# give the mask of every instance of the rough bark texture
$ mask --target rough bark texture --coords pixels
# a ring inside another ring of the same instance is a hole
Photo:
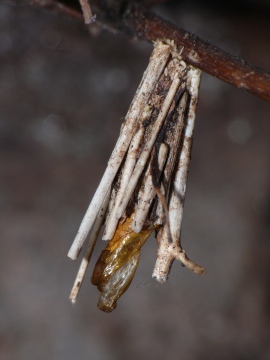
[[[94,12],[97,13],[97,23],[106,28],[112,31],[123,33],[131,37],[139,38],[148,41],[155,41],[158,39],[169,39],[174,40],[179,49],[183,49],[183,59],[188,63],[226,82],[260,97],[265,100],[270,101],[270,73],[256,66],[251,64],[240,58],[229,54],[209,43],[200,39],[195,35],[185,30],[178,28],[156,15],[146,10],[140,5],[132,2],[110,0],[96,1],[93,1]],[[83,18],[76,6],[78,3],[71,1],[67,7],[65,1],[43,0],[30,0],[37,5],[43,6],[58,12],[65,12],[69,15]]]

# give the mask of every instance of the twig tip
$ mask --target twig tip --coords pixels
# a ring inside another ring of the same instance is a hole
[[[91,17],[86,19],[85,17],[85,24],[87,24],[87,25],[95,22],[97,17],[96,13],[95,15],[91,16]]]

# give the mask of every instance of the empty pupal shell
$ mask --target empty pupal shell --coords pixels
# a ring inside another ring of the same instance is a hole
[[[95,266],[92,277],[92,284],[96,285],[101,293],[98,305],[100,309],[106,312],[111,312],[116,306],[116,302],[123,293],[128,289],[137,268],[140,256],[140,249],[150,235],[153,229],[143,229],[140,233],[136,233],[131,230],[133,215],[129,218],[127,218],[123,224],[119,224],[112,240],[110,241],[102,252]]]

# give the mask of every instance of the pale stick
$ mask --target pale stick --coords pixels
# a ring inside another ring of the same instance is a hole
[[[117,196],[117,190],[120,184],[120,179],[118,178],[116,182],[112,188],[111,195],[109,202],[108,210],[107,211],[105,225],[104,227],[106,227],[108,219],[109,218],[111,213],[113,210],[115,205],[115,201]]]
[[[135,165],[137,158],[139,149],[145,132],[145,127],[141,124],[147,119],[151,116],[152,108],[147,105],[145,109],[141,120],[140,121],[141,125],[138,131],[135,135],[131,142],[125,162],[122,172],[120,182],[119,188],[118,188],[113,207],[107,217],[105,227],[104,233],[102,239],[105,240],[110,240],[113,238],[119,219],[116,218],[116,212],[120,203],[121,199],[124,194],[126,187],[127,187]]]
[[[154,225],[160,225],[164,224],[164,220],[165,212],[161,201],[159,197],[157,200],[158,201],[155,214],[156,218],[154,222]],[[165,188],[163,182],[160,185],[160,192],[163,197],[165,197]]]
[[[169,189],[173,172],[175,167],[177,153],[179,153],[179,145],[184,124],[184,117],[186,112],[187,100],[187,93],[185,92],[182,97],[178,105],[178,114],[173,130],[170,135],[167,135],[166,139],[166,143],[169,146],[170,150],[165,169],[164,170],[164,179],[160,187],[160,191],[163,197],[168,198],[169,196]],[[164,224],[164,218],[165,214],[163,206],[161,201],[159,197],[156,212],[156,217],[155,224],[161,225]],[[186,87],[186,81],[180,85]],[[166,186],[164,185],[166,181]]]
[[[126,153],[132,138],[137,128],[137,122],[140,117],[155,86],[169,58],[171,50],[171,46],[163,44],[158,41],[153,51],[148,67],[145,72],[141,83],[134,97],[121,130],[118,140],[111,156],[104,174],[91,202],[83,219],[76,237],[67,255],[73,260],[76,260],[86,238],[94,223],[100,208],[108,191],[111,187],[112,183]]]
[[[178,106],[178,116],[174,127],[172,131],[168,134],[166,138],[166,142],[170,149],[170,153],[168,158],[166,167],[164,170],[164,184],[168,194],[168,189],[170,185],[177,158],[177,154],[179,154],[179,149],[181,138],[182,133],[184,125],[184,117],[186,113],[187,101],[187,93],[185,92],[182,97]],[[186,82],[180,85],[186,87]]]
[[[103,223],[103,220],[107,210],[108,204],[110,197],[110,193],[109,191],[100,210],[92,230],[87,248],[81,263],[72,289],[69,298],[73,304],[75,304],[77,299],[78,294],[80,290],[85,274],[91,258],[92,254],[94,248],[101,228]]]
[[[137,152],[142,139],[144,134],[144,129],[145,128],[141,127],[137,134],[134,137],[132,141],[126,158],[121,177],[120,185],[117,193],[114,206],[112,210],[107,218],[104,233],[102,239],[105,240],[111,240],[113,237],[119,220],[115,216],[118,207],[122,196],[127,186],[135,165]]]
[[[154,268],[152,277],[161,283],[167,280],[172,263],[174,259],[178,259],[189,269],[198,274],[203,274],[205,269],[194,263],[188,259],[180,244],[180,237],[184,203],[188,170],[190,159],[191,145],[194,127],[195,123],[196,109],[201,72],[197,69],[191,68],[188,73],[187,88],[191,96],[189,106],[187,122],[184,132],[184,139],[177,170],[173,185],[173,189],[169,204],[169,224],[166,224],[164,228],[159,230],[158,239],[159,245],[156,263]]]
[[[115,216],[119,219],[122,215],[125,210],[131,196],[136,186],[138,181],[141,174],[144,169],[146,163],[152,149],[158,133],[167,114],[172,102],[175,95],[179,87],[180,83],[179,75],[177,72],[166,97],[163,104],[157,119],[153,127],[147,143],[145,145],[139,158],[137,162],[133,173],[131,177],[127,188],[126,189],[124,196],[122,196],[121,202],[118,209]]]
[[[193,133],[195,124],[196,111],[198,96],[201,72],[199,69],[191,68],[188,75],[187,86],[191,97],[189,107],[187,122],[186,126],[184,130],[184,139],[183,144],[180,155],[180,159],[178,164],[178,168],[175,176],[169,210],[170,216],[170,226],[172,237],[174,242],[179,242],[180,237],[184,203],[185,198],[186,188],[191,151]]]
[[[156,263],[153,272],[152,277],[160,283],[164,283],[168,278],[171,268],[172,264],[175,259],[179,260],[185,267],[199,275],[203,275],[205,273],[205,269],[202,267],[189,260],[184,251],[179,244],[180,243],[171,242],[171,238],[168,229],[167,223],[164,228],[160,228],[157,239],[159,246]]]
[[[146,220],[149,210],[152,201],[156,193],[155,192],[153,184],[151,172],[152,162],[150,162],[148,166],[147,170],[145,174],[145,179],[144,183],[139,192],[138,197],[138,203],[136,207],[133,221],[131,227],[132,230],[137,233],[141,232]],[[164,166],[166,161],[169,150],[166,144],[162,143],[159,150],[158,157],[158,163],[159,171],[162,172]]]
[[[96,17],[96,15],[93,16],[92,13],[90,5],[88,1],[89,0],[79,0],[82,10],[86,25],[87,24],[89,24],[95,21]]]

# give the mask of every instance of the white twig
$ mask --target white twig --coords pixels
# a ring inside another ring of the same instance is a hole
[[[164,101],[163,105],[156,121],[152,130],[150,137],[141,154],[138,160],[131,178],[130,177],[129,185],[122,199],[117,211],[116,216],[119,220],[122,215],[135,188],[141,174],[144,169],[146,163],[150,153],[152,149],[158,133],[167,114],[172,102],[175,95],[180,84],[179,74],[177,72],[168,93]]]
[[[164,180],[166,180],[166,187],[167,191],[165,190],[164,181],[160,184],[160,192],[163,197],[168,196],[170,192],[169,191],[170,185],[172,181],[173,177],[173,172],[175,169],[175,165],[177,153],[179,153],[179,145],[181,140],[181,136],[184,124],[184,116],[186,115],[187,99],[187,93],[184,93],[182,97],[178,106],[177,112],[177,116],[175,120],[175,126],[173,127],[173,131],[169,134],[167,134],[166,142],[169,146],[170,150],[166,166],[164,170]],[[158,198],[158,202],[156,210],[156,216],[155,225],[160,225],[164,224],[164,217],[165,213],[164,211],[164,207],[160,198]],[[180,85],[186,87],[186,81]]]
[[[178,117],[175,125],[173,129],[173,134],[170,134],[169,138],[167,140],[168,145],[170,148],[170,153],[168,158],[167,165],[164,171],[164,177],[167,183],[167,187],[168,189],[170,184],[173,177],[173,173],[175,169],[175,165],[177,156],[179,153],[179,148],[181,140],[181,137],[184,125],[184,118],[186,114],[187,102],[187,93],[184,93],[180,101],[178,108]]]
[[[144,74],[143,79],[138,89],[132,102],[127,115],[118,140],[112,154],[102,179],[89,206],[83,219],[77,235],[67,255],[73,260],[76,260],[86,238],[94,223],[100,208],[106,195],[111,187],[112,183],[137,128],[137,121],[140,117],[145,107],[150,95],[156,84],[167,62],[170,55],[171,47],[160,42],[158,42],[154,50],[147,69]]]
[[[163,205],[160,199],[158,198],[157,202],[158,201],[156,209],[156,219],[154,223],[154,225],[160,225],[164,224],[164,220],[165,212],[163,206]],[[165,197],[165,188],[163,182],[161,182],[160,187],[160,191],[161,195]]]
[[[192,139],[195,122],[196,109],[201,72],[199,70],[191,68],[188,73],[187,88],[190,94],[190,100],[188,112],[187,123],[184,132],[184,138],[173,186],[171,197],[169,203],[169,223],[162,229],[160,229],[158,237],[159,245],[157,259],[152,276],[159,282],[163,282],[167,280],[172,263],[174,259],[178,259],[189,269],[199,274],[204,273],[204,269],[198,265],[195,264],[186,257],[185,253],[182,249],[180,243],[180,237],[183,214],[183,209],[185,196],[189,162],[190,162],[190,156]]]
[[[144,225],[151,203],[155,195],[155,192],[151,173],[151,169],[152,163],[150,163],[145,174],[145,181],[139,192],[138,199],[138,203],[136,209],[135,207],[135,212],[134,217],[131,228],[134,232],[139,233],[142,229]],[[168,146],[162,143],[159,150],[158,159],[159,171],[162,171],[165,164],[168,153]]]
[[[184,251],[181,247],[179,243],[171,242],[167,226],[163,227],[165,228],[160,228],[157,238],[159,246],[156,263],[153,272],[152,277],[160,283],[164,283],[168,278],[172,264],[175,259],[179,260],[180,262],[190,270],[200,275],[204,274],[205,270],[204,268],[200,266],[189,260]]]
[[[104,217],[106,213],[110,196],[110,193],[108,193],[100,210],[95,223],[92,230],[87,248],[81,263],[72,289],[69,298],[73,304],[75,304],[77,299],[78,294],[80,290],[87,268],[91,258],[93,250],[95,246],[99,233],[103,223]]]
[[[199,70],[191,68],[188,75],[188,84],[187,84],[190,95],[191,95],[187,122],[184,132],[184,139],[177,170],[174,181],[172,194],[169,207],[170,219],[170,227],[173,240],[175,243],[179,243],[183,214],[183,210],[186,190],[186,186],[191,153],[192,141],[193,133],[195,124],[196,110],[201,71]]]
[[[110,240],[113,238],[119,219],[116,218],[116,213],[122,197],[124,194],[127,187],[135,165],[137,158],[139,148],[144,135],[145,129],[142,125],[139,130],[135,135],[130,145],[121,176],[120,186],[117,192],[117,197],[116,195],[115,203],[107,219],[105,228],[104,233],[102,239],[105,240]],[[147,105],[143,116],[143,120],[150,115],[151,110],[150,110]]]
[[[88,1],[89,0],[79,0],[82,10],[85,21],[85,24],[89,24],[95,21],[96,19],[96,15],[93,16],[92,13],[90,5]]]

